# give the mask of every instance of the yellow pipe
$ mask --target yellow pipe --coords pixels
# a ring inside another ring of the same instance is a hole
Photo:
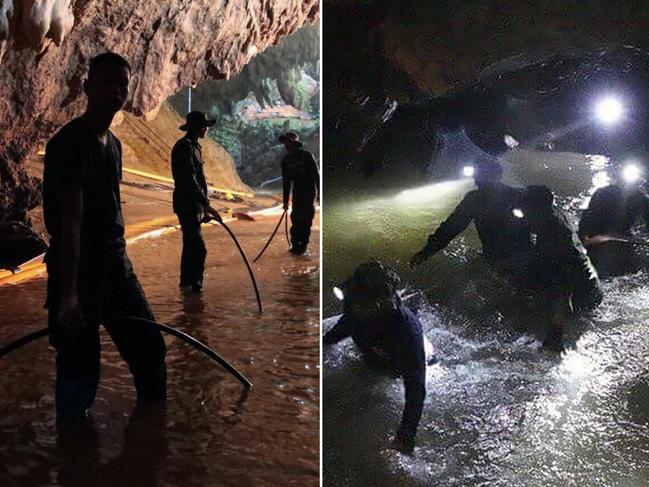
[[[19,266],[19,271],[15,273],[9,270],[0,270],[0,286],[7,284],[14,284],[38,275],[46,271],[46,266],[43,260],[45,254],[41,254]],[[137,234],[126,239],[127,243],[129,244],[141,239],[160,235],[180,229],[178,225],[152,229],[144,232],[138,235],[137,231],[143,230],[147,227],[167,224],[171,221],[177,221],[177,216],[171,216],[161,217],[127,226],[126,233],[131,234],[135,233]],[[278,207],[254,212],[252,214],[262,214],[268,210],[277,209]],[[233,221],[237,218],[224,218],[225,222]]]
[[[159,181],[173,184],[174,180],[170,178],[135,169],[123,167],[122,170],[124,172]],[[250,193],[242,192],[210,186],[208,186],[209,189],[215,191],[227,194],[243,196],[244,197],[255,197],[254,193]]]
[[[44,263],[41,263],[27,270],[22,270],[14,274],[9,271],[11,275],[4,277],[0,277],[0,286],[7,284],[13,284],[36,276],[46,271],[46,267]]]

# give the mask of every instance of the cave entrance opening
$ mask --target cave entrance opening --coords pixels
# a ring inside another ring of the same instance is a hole
[[[257,192],[277,192],[281,186],[280,160],[283,155],[283,145],[277,140],[280,134],[289,130],[297,133],[307,149],[319,159],[320,103],[320,91],[319,30],[318,26],[305,26],[257,56],[237,75],[228,80],[207,80],[192,86],[184,87],[166,101],[169,107],[182,118],[190,110],[198,110],[206,113],[208,118],[218,120],[208,133],[208,144],[213,145],[225,165],[233,167],[237,178],[246,186]]]

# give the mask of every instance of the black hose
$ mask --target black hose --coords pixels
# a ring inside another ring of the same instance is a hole
[[[36,340],[49,334],[49,330],[50,329],[46,328],[29,334],[23,337],[12,342],[5,346],[0,348],[0,358],[21,347],[31,342]]]
[[[227,225],[222,221],[218,221],[229,234],[236,245],[241,255],[248,270],[254,289],[257,301],[259,312],[262,313],[263,311],[260,294],[258,288],[256,280],[252,269],[246,255],[238,241],[236,237]]]
[[[288,213],[285,220],[285,233],[287,244],[290,251],[291,246],[291,242],[289,237],[288,222]],[[289,210],[285,210],[285,214],[287,211]]]
[[[176,337],[200,351],[218,363],[244,385],[246,389],[252,388],[252,383],[235,368],[230,364],[216,352],[198,340],[185,333],[170,326],[146,319],[132,316],[119,317],[126,321],[137,322],[154,327],[168,334]]]
[[[163,332],[176,337],[198,350],[202,352],[218,363],[236,378],[247,389],[252,388],[252,383],[235,368],[217,353],[201,342],[192,337],[186,333],[166,325],[155,322],[144,318],[129,316],[123,316],[119,319],[129,322],[138,322],[145,325],[153,327]],[[44,328],[14,341],[0,349],[0,357],[1,357],[31,342],[50,334],[50,328]]]
[[[287,210],[284,210],[277,224],[270,237],[265,245],[259,253],[253,260],[253,263],[256,263],[261,257],[272,241],[276,234],[285,216],[286,216]]]

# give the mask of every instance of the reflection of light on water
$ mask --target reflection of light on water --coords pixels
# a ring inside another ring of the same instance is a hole
[[[402,203],[413,204],[419,204],[446,197],[455,192],[463,186],[470,184],[466,181],[444,181],[416,188],[404,190],[397,194],[395,198],[398,201]]]
[[[559,375],[571,380],[582,379],[592,376],[595,370],[595,364],[590,358],[574,350],[570,350],[563,355],[561,363],[557,371]]]
[[[580,338],[575,348],[568,350],[562,354],[560,365],[555,370],[556,377],[563,381],[569,390],[583,392],[595,389],[602,391],[608,390],[614,383],[614,377],[607,372],[605,364],[610,363],[612,359],[610,350],[597,348],[594,335],[586,334]]]
[[[439,385],[441,379],[450,375],[449,371],[438,363],[426,367],[426,382],[429,387],[431,384]]]
[[[591,183],[591,187],[579,197],[581,201],[576,203],[576,207],[583,210],[588,208],[592,196],[597,189],[607,186],[611,183],[611,179],[607,170],[606,170],[610,164],[610,160],[608,157],[601,155],[586,155],[587,164],[593,172]]]

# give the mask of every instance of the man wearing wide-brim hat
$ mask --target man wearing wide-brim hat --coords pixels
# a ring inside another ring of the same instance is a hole
[[[292,188],[292,203],[291,220],[292,224],[290,232],[291,244],[291,252],[296,255],[301,255],[305,253],[309,241],[312,222],[315,212],[314,202],[319,190],[319,174],[316,162],[312,154],[304,149],[297,133],[293,132],[287,132],[279,137],[279,142],[283,144],[287,153],[281,161],[283,184],[283,206],[286,211],[289,207],[289,198]]]
[[[207,185],[204,174],[204,164],[200,145],[197,139],[206,137],[208,127],[215,125],[215,120],[209,120],[203,112],[193,111],[186,114],[186,123],[178,127],[187,133],[177,141],[172,151],[172,171],[174,180],[173,205],[174,211],[178,216],[183,236],[183,247],[181,261],[180,288],[191,287],[191,291],[198,292],[202,291],[204,266],[207,250],[201,234],[201,223],[213,218],[220,222],[221,216],[210,204]]]

